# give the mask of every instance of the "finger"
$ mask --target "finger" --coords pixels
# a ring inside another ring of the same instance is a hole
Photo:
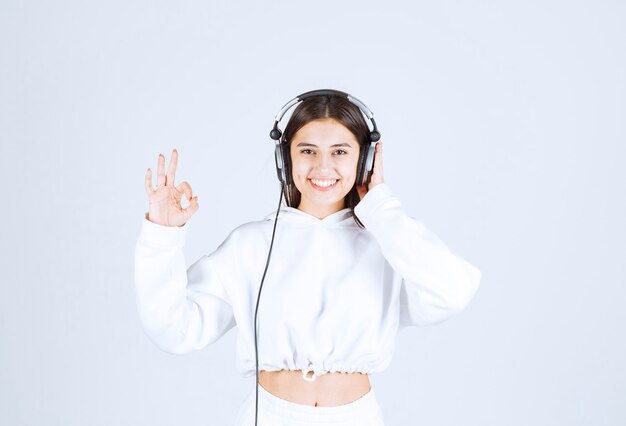
[[[192,197],[192,189],[190,185],[187,181],[183,181],[175,188],[180,192],[181,192],[185,194],[188,201],[191,201]]]
[[[172,150],[172,154],[169,165],[167,174],[166,181],[168,185],[174,185],[175,183],[175,175],[177,166],[178,158],[178,153],[176,149]]]
[[[157,189],[160,185],[161,186],[166,184],[166,179],[164,171],[165,158],[163,154],[159,154],[157,173]]]
[[[153,191],[154,193],[154,190],[152,186],[152,172],[150,168],[148,168],[145,177],[145,186],[146,192],[149,196]]]
[[[191,199],[189,206],[185,209],[185,214],[186,212],[187,219],[193,215],[199,208],[198,197],[196,196]]]
[[[383,173],[383,169],[382,150],[382,142],[379,141],[376,146],[376,150],[375,154],[376,158],[375,163],[375,171],[382,177]]]

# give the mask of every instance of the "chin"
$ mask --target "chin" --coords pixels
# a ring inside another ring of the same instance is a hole
[[[300,189],[301,201],[305,199],[311,204],[323,206],[328,206],[336,204],[343,201],[345,195],[337,194],[324,193],[320,194],[314,190],[306,189],[308,190],[302,191]]]

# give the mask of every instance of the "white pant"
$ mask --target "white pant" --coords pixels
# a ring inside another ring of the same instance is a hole
[[[269,392],[259,385],[258,412],[257,426],[301,426],[316,425],[337,426],[384,426],[382,412],[376,398],[373,386],[368,393],[357,400],[344,405],[328,407],[318,407],[300,404],[279,398]],[[241,406],[235,421],[235,426],[254,426],[255,420],[256,389],[253,389]]]

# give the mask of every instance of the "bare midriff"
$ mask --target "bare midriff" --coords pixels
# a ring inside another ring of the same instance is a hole
[[[292,371],[288,370],[272,371],[260,370],[259,375],[259,385],[276,397],[299,404],[323,407],[329,407],[347,404],[357,400],[369,392],[371,387],[368,375],[361,373],[327,373],[316,377],[315,381],[308,381],[303,378],[303,374],[301,370]],[[309,372],[308,378],[312,376],[313,372]]]

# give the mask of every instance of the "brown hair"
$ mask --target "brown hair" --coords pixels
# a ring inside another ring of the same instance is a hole
[[[319,119],[330,118],[337,120],[353,134],[359,143],[361,155],[369,142],[369,135],[370,131],[360,109],[346,98],[338,95],[322,95],[308,98],[301,102],[294,111],[287,124],[283,133],[281,141],[284,145],[285,161],[291,184],[285,186],[285,194],[286,200],[292,200],[286,203],[291,207],[296,207],[300,204],[301,194],[293,182],[290,149],[290,143],[297,131],[309,122]],[[359,227],[364,228],[364,226],[355,214],[354,208],[360,200],[355,183],[344,199],[344,208],[350,208],[352,216]]]

